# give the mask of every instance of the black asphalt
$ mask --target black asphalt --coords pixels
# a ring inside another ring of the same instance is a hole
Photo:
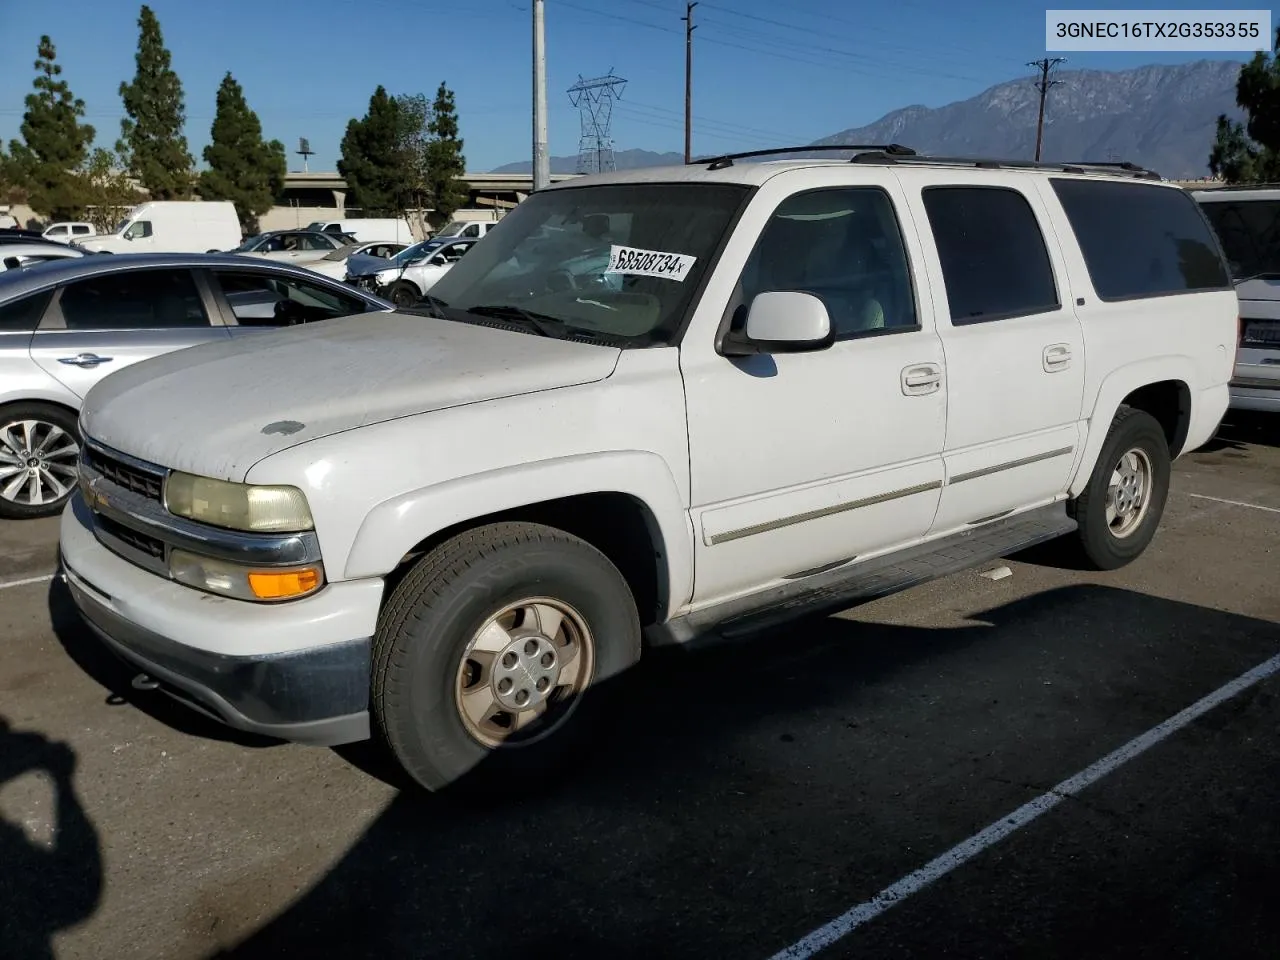
[[[1179,462],[1164,526],[1149,554],[1122,572],[1087,575],[1046,565],[1042,556],[1016,558],[1002,581],[966,573],[831,618],[805,621],[734,646],[651,657],[606,693],[610,709],[567,779],[538,793],[520,782],[482,804],[401,792],[370,750],[329,751],[233,738],[169,704],[133,695],[47,585],[0,591],[0,714],[11,726],[0,738],[0,956],[129,957],[766,958],[1280,651],[1280,514],[1191,497],[1194,493],[1280,509],[1280,442],[1271,431],[1239,429]],[[840,941],[819,957],[1280,957],[1280,759],[1278,677],[1240,694]],[[19,773],[42,765],[72,799],[55,809],[56,790]],[[51,850],[37,836],[57,814],[65,831]],[[0,544],[44,558],[14,535],[0,530]],[[44,572],[33,563],[2,580]]]

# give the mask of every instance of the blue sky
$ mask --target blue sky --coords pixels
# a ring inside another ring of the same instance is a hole
[[[299,136],[311,140],[311,170],[334,170],[347,119],[362,115],[378,83],[393,93],[433,92],[442,80],[456,92],[469,171],[481,171],[530,157],[531,41],[529,0],[215,0],[152,0],[186,93],[189,138],[196,159],[208,136],[217,85],[227,69],[240,81],[267,134],[288,146],[290,170],[302,168],[294,153]],[[694,151],[729,151],[804,142],[868,122],[913,102],[936,106],[973,96],[994,83],[1031,75],[1025,62],[1044,56],[1044,3],[907,0],[856,4],[842,0],[703,0],[695,10]],[[580,120],[565,91],[579,78],[613,73],[627,80],[613,118],[615,149],[683,150],[684,0],[546,0],[550,152],[555,156],[577,153]],[[115,141],[121,113],[118,85],[133,74],[139,4],[125,0],[58,0],[46,3],[0,2],[0,139],[17,137],[39,35],[49,33],[74,93],[85,101],[101,146]],[[1147,63],[1178,63],[1205,57],[1247,59],[1248,54],[1074,54],[1062,68],[1120,69]],[[1088,8],[1129,8],[1137,4],[1090,4]]]

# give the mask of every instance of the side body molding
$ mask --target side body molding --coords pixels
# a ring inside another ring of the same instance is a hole
[[[693,587],[693,532],[687,507],[667,464],[658,455],[642,451],[613,451],[604,453],[567,456],[479,473],[413,491],[380,503],[363,520],[348,557],[344,579],[384,576],[419,542],[440,530],[482,516],[570,496],[599,493],[620,493],[634,498],[646,509],[655,536],[660,589],[667,615],[688,603]]]

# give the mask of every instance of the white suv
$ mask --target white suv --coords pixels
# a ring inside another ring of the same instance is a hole
[[[577,179],[537,192],[513,211],[412,310],[329,322],[145,360],[105,379],[84,402],[82,488],[61,521],[63,574],[84,616],[108,645],[142,672],[135,685],[162,689],[239,728],[322,745],[360,740],[379,730],[407,771],[427,789],[546,769],[608,692],[600,686],[637,661],[643,646],[738,633],[808,611],[845,607],[1060,536],[1099,569],[1136,559],[1155,535],[1169,488],[1170,460],[1207,442],[1226,411],[1238,307],[1219,244],[1190,194],[1140,171],[925,158],[890,146],[862,150],[853,161],[742,162],[742,158]]]

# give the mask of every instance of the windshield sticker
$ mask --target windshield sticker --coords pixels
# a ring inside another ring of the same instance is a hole
[[[683,282],[697,259],[693,256],[612,245],[609,263],[604,273],[611,273],[665,278]]]

